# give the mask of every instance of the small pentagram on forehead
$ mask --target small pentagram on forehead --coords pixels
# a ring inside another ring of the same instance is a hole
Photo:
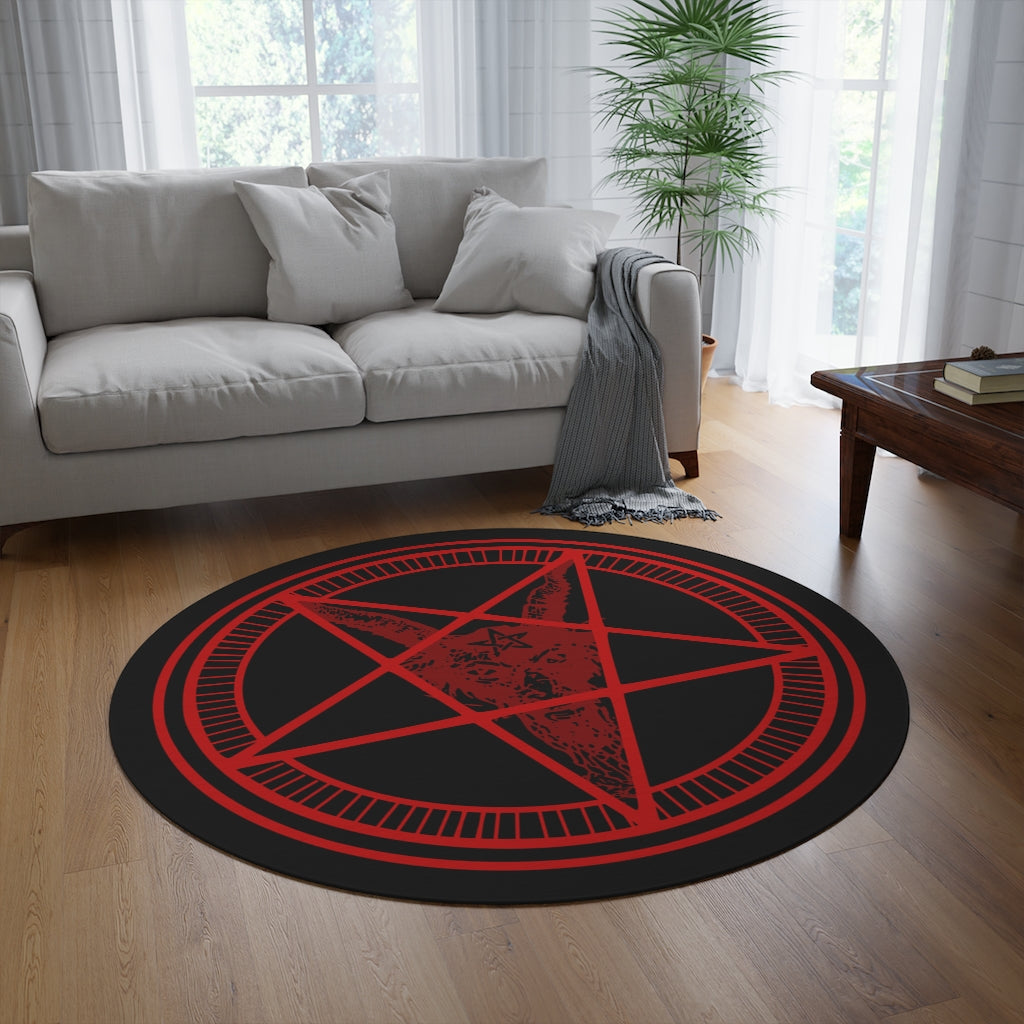
[[[496,656],[512,648],[524,648],[529,649],[532,645],[522,640],[527,631],[512,633],[493,628],[488,628],[488,639],[469,642],[468,646],[489,648],[492,654]]]

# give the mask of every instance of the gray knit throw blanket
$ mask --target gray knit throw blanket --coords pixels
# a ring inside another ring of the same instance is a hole
[[[552,483],[540,513],[558,515],[592,526],[629,521],[669,522],[678,518],[718,519],[718,514],[706,508],[700,500],[676,487],[670,475],[662,404],[663,368],[658,346],[641,321],[635,305],[635,284],[641,268],[664,259],[652,253],[632,248],[614,248],[598,254],[594,297],[588,313],[588,338],[569,400],[557,447]]]

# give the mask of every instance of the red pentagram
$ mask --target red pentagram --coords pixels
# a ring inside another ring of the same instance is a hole
[[[816,640],[786,609],[692,566],[668,570],[659,562],[569,544],[545,550],[492,546],[486,551],[395,552],[369,563],[326,571],[313,581],[279,587],[221,627],[189,669],[182,710],[192,736],[210,764],[267,803],[353,836],[409,836],[428,846],[523,849],[567,847],[618,835],[651,834],[745,801],[796,768],[812,752],[832,722],[834,677]],[[398,792],[376,792],[318,770],[322,756],[414,737],[455,738],[466,726],[481,730],[581,793],[576,803],[513,809],[418,801]],[[723,686],[743,686],[751,669],[767,670],[776,683],[757,727],[710,763],[671,779],[651,780],[630,705],[633,695],[718,678]],[[354,678],[345,678],[272,728],[261,728],[246,707],[246,672],[275,630],[298,616],[366,660],[367,669]],[[627,626],[606,619],[595,581],[634,577],[714,604],[744,628],[721,636]],[[524,567],[513,583],[466,608],[366,598],[363,588],[379,578],[423,575],[494,558]],[[397,678],[437,703],[437,714],[411,724],[399,720],[330,736],[330,723],[374,688]],[[680,658],[679,671],[621,674],[616,649],[626,639],[713,650],[715,656],[697,668]]]

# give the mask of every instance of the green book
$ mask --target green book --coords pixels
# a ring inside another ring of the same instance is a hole
[[[997,357],[993,359],[946,362],[944,370],[944,376],[946,380],[977,393],[1003,392],[1024,389],[1024,358],[1014,357],[1001,358]]]

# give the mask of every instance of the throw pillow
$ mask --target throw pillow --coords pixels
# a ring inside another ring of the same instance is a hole
[[[604,248],[618,215],[606,212],[557,207],[519,207],[486,188],[475,189],[465,216],[463,237],[453,265],[434,308],[445,312],[492,313],[515,309],[585,318],[592,298],[597,254]]]
[[[268,320],[312,325],[349,322],[375,312],[405,307],[413,303],[402,277],[390,208],[390,184],[387,170],[356,177],[335,188],[275,186],[236,180],[235,189],[256,231],[271,257],[267,284]]]

